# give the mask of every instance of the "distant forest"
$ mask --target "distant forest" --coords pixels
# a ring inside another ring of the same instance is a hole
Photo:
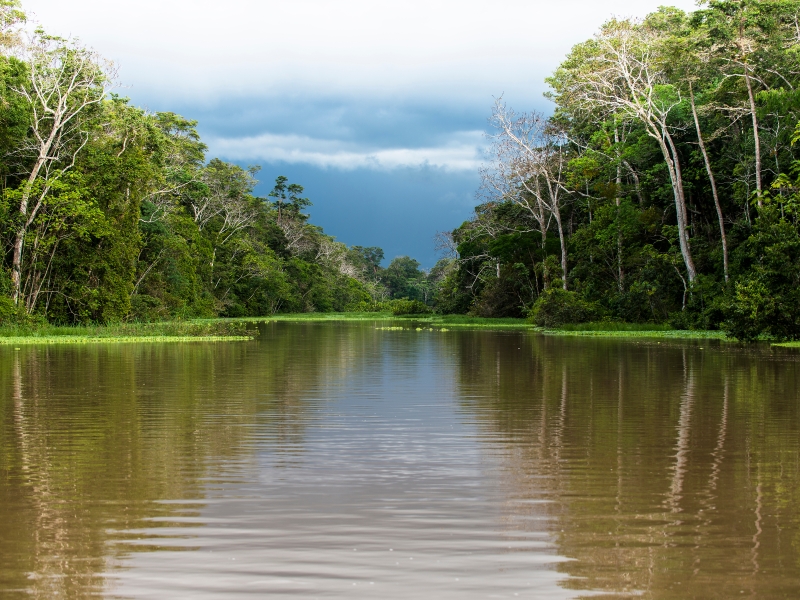
[[[481,202],[471,218],[448,236],[453,262],[435,297],[438,310],[489,316],[529,316],[541,326],[606,319],[633,322],[668,322],[677,328],[724,329],[739,339],[800,337],[800,163],[798,157],[800,130],[800,2],[792,0],[710,0],[689,14],[674,8],[662,8],[642,20],[609,20],[592,38],[576,46],[547,81],[555,108],[552,116],[514,111],[499,98],[491,115],[491,160],[482,174]]]
[[[213,316],[262,316],[278,312],[349,311],[441,312],[493,317],[528,317],[542,327],[585,321],[667,322],[677,328],[724,329],[737,338],[800,338],[800,160],[800,0],[709,0],[692,13],[665,7],[641,20],[611,19],[590,39],[576,46],[547,81],[553,113],[517,112],[498,98],[491,114],[490,150],[474,215],[454,231],[439,234],[437,244],[444,257],[430,272],[408,257],[396,258],[384,269],[381,248],[346,247],[309,222],[310,201],[301,186],[278,176],[268,197],[255,197],[257,166],[248,169],[208,157],[194,122],[172,113],[150,113],[113,94],[114,67],[82,45],[44,33],[22,34],[25,17],[17,0],[0,0],[0,233],[4,245],[0,287],[0,321],[107,322]]]

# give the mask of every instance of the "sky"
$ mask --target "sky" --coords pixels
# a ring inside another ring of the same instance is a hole
[[[433,239],[437,232],[454,229],[470,216],[478,191],[489,117],[494,99],[500,97],[517,111],[551,111],[544,81],[574,45],[588,38],[610,17],[642,17],[663,3],[694,10],[695,0],[280,0],[23,0],[24,9],[51,34],[78,38],[117,64],[121,94],[152,111],[173,111],[195,120],[212,157],[262,167],[257,194],[266,196],[279,174],[303,186],[312,203],[310,220],[347,245],[382,246],[388,259],[409,254],[428,268],[437,260]]]

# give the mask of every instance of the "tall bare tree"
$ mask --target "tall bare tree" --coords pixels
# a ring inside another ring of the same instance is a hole
[[[38,29],[25,46],[24,54],[29,65],[29,80],[25,85],[15,90],[30,105],[31,121],[30,134],[27,145],[22,152],[29,158],[26,178],[18,192],[19,218],[13,245],[12,268],[12,296],[17,306],[20,300],[25,241],[29,229],[43,207],[54,182],[73,167],[77,156],[88,141],[89,135],[83,126],[82,118],[89,108],[101,102],[114,81],[113,66],[93,51],[72,41],[46,35]]]
[[[759,14],[763,9],[763,3],[749,0],[724,0],[708,2],[709,8],[698,13],[704,22],[709,33],[709,54],[715,55],[718,60],[722,75],[726,78],[741,79],[747,92],[746,109],[739,106],[729,107],[732,112],[742,112],[749,114],[752,124],[754,147],[755,169],[754,173],[758,207],[763,205],[762,193],[763,189],[761,139],[756,102],[756,87],[760,81],[754,69],[754,58],[764,40],[764,33],[759,26]]]
[[[680,159],[669,121],[672,112],[681,102],[680,91],[668,80],[666,58],[660,52],[663,40],[662,33],[634,20],[612,20],[604,25],[594,39],[576,47],[568,59],[548,81],[553,87],[559,102],[578,111],[603,114],[624,120],[631,119],[640,122],[649,136],[656,141],[665,161],[673,192],[677,219],[680,250],[690,283],[696,279],[697,273],[691,250],[688,229],[688,218]]]
[[[727,237],[723,213],[719,197],[716,179],[713,170],[701,127],[693,89],[691,81],[689,83],[689,94],[692,113],[698,139],[698,144],[703,157],[711,188],[720,231],[723,253],[723,266],[725,283],[729,282],[729,258]]]
[[[495,103],[491,122],[497,133],[491,136],[493,143],[492,166],[482,172],[484,186],[505,200],[509,200],[525,209],[538,225],[544,250],[551,220],[555,221],[561,248],[562,288],[567,290],[568,255],[561,210],[568,196],[564,181],[564,173],[567,161],[567,137],[553,122],[536,112],[517,114],[499,99]]]

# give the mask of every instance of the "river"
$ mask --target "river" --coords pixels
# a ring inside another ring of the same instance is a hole
[[[800,352],[706,341],[549,337],[530,332],[384,330],[381,323],[272,323],[253,342],[0,347],[0,598],[83,599],[337,598],[426,599],[529,598],[798,598],[800,592]]]

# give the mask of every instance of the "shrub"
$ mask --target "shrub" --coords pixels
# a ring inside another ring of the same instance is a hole
[[[540,327],[553,328],[566,324],[573,324],[590,322],[602,318],[602,310],[596,303],[588,302],[574,292],[551,288],[542,294],[531,309],[529,315],[529,320]]]
[[[670,314],[668,322],[672,329],[684,331],[695,329],[694,324],[694,315],[684,310],[681,311],[676,311]]]
[[[780,290],[771,289],[757,277],[752,277],[736,283],[733,295],[727,306],[727,318],[723,326],[727,334],[743,341],[752,341],[763,335],[770,338],[780,340],[800,340],[800,292],[797,288]]]
[[[130,315],[133,320],[146,322],[162,320],[168,318],[169,314],[162,301],[152,296],[145,294],[136,294],[131,299],[131,311]]]
[[[396,316],[424,314],[430,313],[431,309],[427,305],[420,301],[416,300],[394,300],[390,302],[392,314]]]
[[[11,298],[0,296],[0,324],[4,325],[16,322],[17,318],[17,311]]]
[[[781,340],[800,340],[800,232],[794,224],[782,218],[776,210],[764,207],[760,212],[752,234],[734,253],[734,263],[741,274],[727,298],[723,327],[729,335],[744,341],[754,340],[761,336]]]
[[[355,304],[350,304],[345,307],[345,312],[354,313],[375,313],[390,311],[389,303],[385,302],[363,301],[363,300]]]

